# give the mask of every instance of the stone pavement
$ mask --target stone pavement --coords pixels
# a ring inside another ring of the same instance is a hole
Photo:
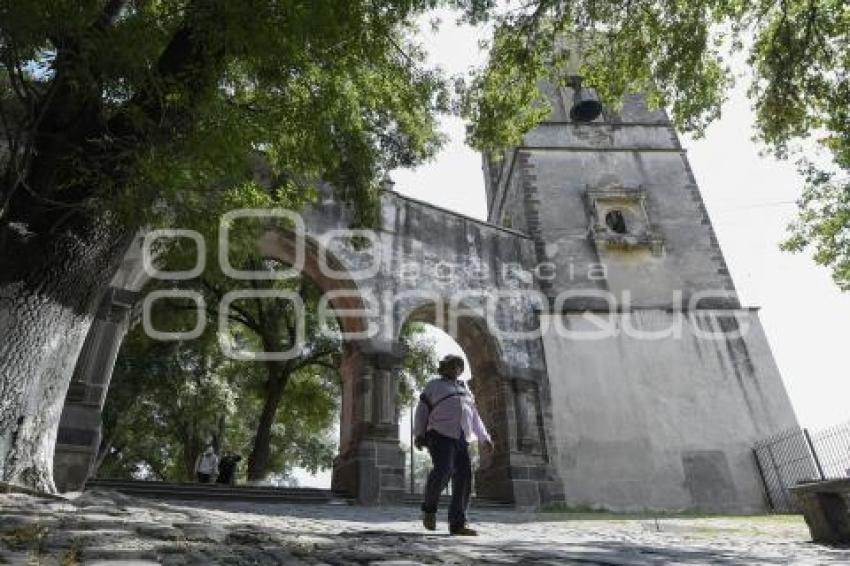
[[[43,499],[17,494],[0,495],[0,564],[235,564],[337,564],[342,565],[473,564],[850,564],[850,550],[813,545],[803,520],[796,516],[700,518],[631,519],[609,515],[539,514],[493,510],[473,511],[472,518],[483,534],[476,538],[449,537],[443,529],[429,534],[418,523],[418,511],[412,507],[363,508],[344,505],[309,505],[183,502],[165,503],[132,498],[108,491],[94,491],[66,501]]]

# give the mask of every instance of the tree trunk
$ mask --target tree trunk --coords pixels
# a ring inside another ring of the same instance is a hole
[[[183,469],[185,477],[188,481],[195,481],[195,466],[197,458],[202,451],[197,440],[195,432],[195,423],[191,421],[182,427],[183,435],[181,433]]]
[[[0,480],[47,492],[55,491],[52,472],[53,455],[59,420],[68,386],[98,300],[114,275],[129,241],[102,228],[86,231],[94,237],[86,238],[68,233],[42,236],[23,234],[8,226],[0,226]]]
[[[214,449],[220,456],[224,445],[224,439],[226,424],[225,414],[220,414],[216,421],[216,428],[212,440]]]
[[[262,412],[259,421],[251,453],[248,459],[247,472],[247,481],[263,481],[267,475],[271,448],[271,430],[288,379],[288,375],[281,375],[270,367],[265,389],[265,399]]]

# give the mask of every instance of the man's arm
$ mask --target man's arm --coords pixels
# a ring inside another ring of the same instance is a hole
[[[417,405],[414,415],[413,430],[413,434],[415,438],[425,435],[429,414],[429,408],[423,401],[420,395],[420,399]]]
[[[473,411],[474,415],[472,420],[473,430],[480,443],[488,444],[492,446],[492,439],[487,430],[478,412],[477,406],[473,405]]]

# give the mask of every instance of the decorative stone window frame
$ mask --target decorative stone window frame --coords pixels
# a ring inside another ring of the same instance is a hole
[[[647,193],[643,186],[610,185],[596,188],[587,187],[586,194],[590,215],[589,235],[594,242],[598,249],[617,249],[622,250],[649,249],[656,257],[663,254],[663,240],[658,230],[650,221],[646,205]],[[613,209],[612,203],[625,203],[633,211],[637,212],[643,228],[640,232],[635,233],[628,230],[628,223],[626,233],[618,233],[612,230],[607,226],[603,209]]]

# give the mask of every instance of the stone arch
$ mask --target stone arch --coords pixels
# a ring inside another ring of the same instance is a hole
[[[496,292],[521,293],[497,304],[493,326],[513,332],[534,328],[536,284],[528,266],[534,265],[534,242],[527,235],[456,214],[386,190],[382,195],[380,224],[375,231],[376,269],[365,275],[363,251],[339,233],[351,225],[351,212],[328,193],[302,211],[305,252],[303,270],[324,292],[339,292],[330,303],[336,310],[341,329],[348,334],[341,369],[343,381],[339,452],[334,463],[332,488],[367,504],[401,499],[404,492],[404,456],[399,443],[398,372],[404,359],[398,337],[402,322],[416,319],[436,322],[437,307],[452,306],[467,316],[458,316],[456,339],[469,356],[475,376],[488,376],[486,389],[472,383],[487,420],[499,443],[497,454],[479,470],[480,494],[531,506],[563,500],[563,487],[550,463],[555,449],[551,436],[551,403],[541,340],[514,338],[491,330],[484,322],[481,306]],[[123,335],[97,323],[92,329],[77,365],[91,382],[108,384],[114,359],[101,358],[104,352],[115,355]],[[130,251],[101,309],[107,322],[119,306],[125,323],[141,292],[127,283],[140,280],[141,259],[138,246]],[[67,400],[58,438],[69,438],[73,428],[99,433],[103,396],[98,400],[84,396],[85,415],[73,412],[84,405]],[[290,264],[295,257],[297,234],[281,229],[268,230],[260,240],[261,253]],[[77,461],[92,462],[97,450],[95,434],[87,435],[88,446],[72,446]],[[337,278],[326,275],[319,264],[319,256],[327,258],[327,266],[341,274]],[[451,278],[432,271],[444,264],[451,266]],[[75,483],[64,483],[65,488],[80,488],[86,473]],[[423,268],[412,276],[406,268],[411,265]],[[462,298],[466,303],[447,302],[446,297]],[[56,468],[71,469],[58,458]]]
[[[343,340],[343,356],[339,370],[342,382],[339,449],[333,465],[332,488],[335,492],[351,497],[362,503],[377,503],[399,499],[403,491],[403,454],[399,446],[397,394],[397,373],[402,360],[400,351],[395,344],[380,341],[381,331],[375,336],[368,335],[375,307],[363,300],[363,293],[370,291],[375,282],[367,278],[359,282],[349,275],[354,251],[349,244],[340,253],[335,253],[321,243],[321,234],[306,234],[304,238],[305,252],[302,270],[324,293],[337,292],[342,294],[329,300],[344,335],[358,337]],[[294,260],[296,239],[291,232],[276,230],[266,233],[261,244],[264,255],[289,263]],[[337,276],[327,274],[319,263],[322,256],[326,264]]]
[[[424,298],[397,306],[394,319],[399,320],[398,331],[409,322],[424,322],[440,328],[455,340],[467,356],[472,376],[470,384],[481,416],[494,441],[493,455],[481,454],[479,466],[475,473],[475,488],[478,496],[512,503],[525,507],[534,507],[563,501],[563,485],[552,463],[555,450],[547,423],[551,422],[551,407],[545,368],[535,369],[532,363],[522,368],[516,365],[517,344],[491,328],[481,306],[477,308],[473,302],[455,301],[443,298]]]
[[[516,389],[507,372],[503,346],[488,326],[484,316],[465,303],[451,305],[447,300],[436,302],[430,299],[411,306],[403,313],[399,313],[402,323],[399,327],[411,322],[424,322],[441,329],[454,339],[467,356],[472,377],[470,384],[483,420],[494,441],[494,451],[492,455],[480,454],[480,464],[475,473],[475,488],[478,496],[508,502],[522,502],[523,498],[517,491],[516,481],[528,478],[516,478],[517,449],[522,440],[518,436],[518,417],[515,403]],[[524,423],[519,424],[520,431]]]
[[[138,305],[148,281],[144,274],[139,245],[130,250],[121,269],[103,298],[80,355],[63,409],[54,457],[54,474],[61,491],[82,489],[96,459],[101,437],[101,416],[118,351],[130,325],[134,306]],[[390,491],[385,482],[363,489],[369,478],[377,475],[367,468],[378,465],[374,458],[362,458],[361,443],[378,435],[386,446],[384,451],[394,467],[402,468],[396,465],[393,448],[400,454],[397,431],[392,435],[398,417],[395,403],[393,371],[398,365],[399,355],[367,338],[343,341],[343,361],[339,371],[343,381],[340,422],[340,453],[335,464],[334,489],[364,502],[384,498]],[[367,311],[357,282],[349,275],[345,260],[321,244],[321,234],[314,233],[303,234],[305,251],[302,272],[324,292],[339,292],[343,294],[329,300],[331,308],[345,315],[336,317],[344,336],[358,335],[368,329]],[[261,239],[260,251],[266,257],[290,263],[295,259],[295,234],[284,230],[268,230]],[[338,276],[331,276],[321,269],[320,256]]]
[[[323,293],[340,292],[338,296],[328,301],[336,312],[346,313],[346,316],[336,316],[341,330],[348,336],[366,332],[368,327],[367,312],[358,284],[348,273],[348,269],[337,255],[322,245],[316,235],[304,234],[303,239],[305,249],[302,271]],[[291,264],[296,258],[295,243],[299,239],[291,232],[277,229],[267,231],[261,239],[260,246],[263,256]],[[332,269],[339,276],[333,276],[325,272],[320,264],[322,255],[328,268]]]

